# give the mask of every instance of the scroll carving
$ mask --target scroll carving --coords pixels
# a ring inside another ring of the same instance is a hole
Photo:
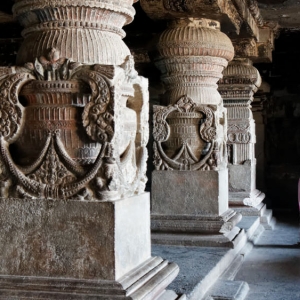
[[[1,99],[0,106],[0,135],[6,140],[10,142],[14,141],[17,137],[22,124],[23,116],[23,108],[18,101],[18,93],[22,86],[27,82],[35,78],[30,74],[30,71],[25,69],[25,72],[19,74],[18,70],[15,70],[7,68],[1,68],[0,73],[1,73],[0,90],[0,95]]]

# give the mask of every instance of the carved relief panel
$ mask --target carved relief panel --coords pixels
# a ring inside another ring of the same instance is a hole
[[[69,1],[17,0],[14,9],[14,13],[24,27],[24,43],[18,54],[18,62],[24,67],[0,68],[0,112],[1,116],[0,137],[0,181],[2,197],[20,197],[58,199],[80,198],[85,199],[91,198],[101,200],[119,199],[144,192],[147,153],[146,146],[148,139],[148,85],[147,80],[139,76],[135,70],[133,58],[122,40],[124,36],[122,26],[130,22],[134,17],[133,0],[119,1]]]
[[[155,142],[154,145],[154,163],[157,170],[218,170],[220,163],[220,150],[223,149],[218,143],[216,139],[217,129],[217,106],[211,105],[212,106],[196,105],[191,98],[184,96],[174,105],[170,105],[166,107],[158,106],[154,106],[154,129],[153,133]]]

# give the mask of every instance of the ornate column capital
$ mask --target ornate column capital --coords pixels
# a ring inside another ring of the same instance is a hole
[[[128,48],[122,40],[125,36],[125,31],[121,28],[132,21],[135,14],[132,4],[137,1],[129,0],[125,0],[121,1],[117,0],[108,1],[102,0],[68,0],[64,1],[56,0],[15,0],[15,4],[13,8],[14,15],[25,28],[22,33],[24,38],[24,42],[19,51],[17,58],[17,64],[23,64],[45,54],[49,48],[55,48],[60,51],[61,55],[72,60],[88,64],[100,63],[105,65],[112,64],[119,65],[123,63],[130,52]]]
[[[217,82],[222,76],[222,72],[234,55],[234,50],[230,40],[225,34],[220,31],[220,23],[214,20],[199,18],[181,18],[170,22],[168,27],[161,35],[158,42],[157,47],[159,55],[155,62],[156,66],[162,71],[162,80],[165,84],[166,92],[164,96],[167,103],[175,104],[181,96],[186,95],[192,98],[198,104],[221,104],[221,98],[217,90]]]
[[[229,63],[228,67],[224,70],[223,74],[223,78],[219,82],[219,91],[224,101],[231,100],[242,100],[244,99],[248,101],[253,101],[253,95],[258,89],[261,84],[261,77],[257,69],[253,66],[253,62],[247,58],[236,58],[231,62]]]

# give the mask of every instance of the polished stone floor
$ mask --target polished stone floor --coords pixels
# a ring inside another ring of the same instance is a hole
[[[246,258],[242,266],[234,279],[236,281],[244,281],[249,284],[250,290],[246,299],[247,300],[300,300],[300,264],[299,229],[298,218],[289,218],[279,219],[274,230],[270,230],[264,231],[252,250]]]

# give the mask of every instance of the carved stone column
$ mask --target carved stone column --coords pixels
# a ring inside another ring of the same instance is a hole
[[[135,71],[133,58],[122,40],[124,34],[122,27],[131,21],[134,15],[133,0],[79,0],[15,0],[14,13],[24,27],[24,43],[18,55],[18,67],[0,67],[0,179],[1,191],[0,206],[1,210],[0,225],[0,289],[1,299],[159,299],[178,299],[177,294],[164,290],[178,273],[178,267],[158,257],[151,257],[149,195],[145,193],[148,128],[148,82]]]
[[[265,196],[263,193],[256,189],[256,170],[255,147],[256,140],[255,125],[251,108],[251,103],[253,100],[253,95],[261,84],[261,78],[259,73],[250,60],[246,58],[237,58],[231,62],[224,72],[224,76],[219,83],[219,89],[224,101],[224,105],[227,109],[228,127],[227,137],[229,180],[229,202],[230,206],[244,214],[252,214],[253,210],[261,210],[261,203]]]
[[[169,22],[168,29],[161,34],[157,46],[159,55],[155,63],[162,73],[162,77],[166,90],[164,97],[164,106],[154,106],[154,162],[156,170],[152,175],[152,240],[156,243],[213,246],[228,246],[233,247],[233,241],[241,231],[235,226],[241,216],[228,207],[228,178],[226,144],[226,116],[221,97],[217,90],[217,82],[222,76],[222,71],[233,57],[234,50],[229,38],[220,31],[220,23],[213,20],[201,18],[181,18]]]

